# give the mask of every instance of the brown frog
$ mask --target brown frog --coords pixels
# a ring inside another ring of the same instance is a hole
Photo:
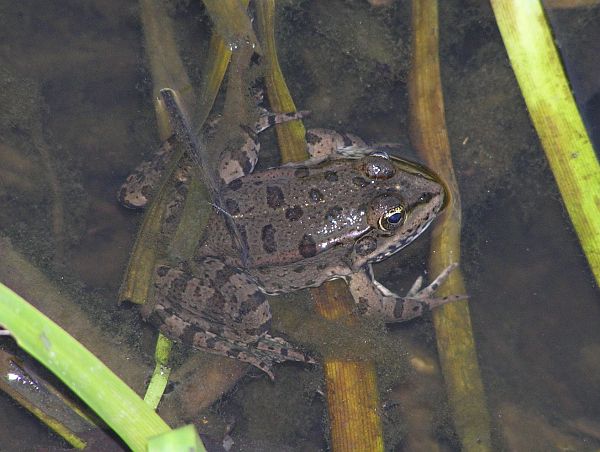
[[[225,156],[219,167],[219,200],[215,202],[208,228],[192,262],[171,266],[161,265],[156,268],[154,296],[144,306],[143,315],[167,336],[204,350],[236,358],[254,365],[272,377],[271,364],[288,360],[312,362],[311,358],[282,339],[268,334],[272,314],[265,296],[318,286],[329,279],[342,278],[346,280],[361,313],[381,316],[389,323],[409,320],[434,307],[460,297],[432,298],[433,293],[455,266],[450,266],[424,290],[418,284],[404,297],[395,294],[374,279],[371,266],[401,250],[424,232],[443,208],[446,193],[438,178],[424,167],[370,148],[360,138],[323,129],[309,130],[306,135],[310,159],[304,162],[285,165],[253,173],[259,150],[256,134],[274,124],[303,117],[301,112],[289,114],[265,114],[250,132],[242,149]],[[153,162],[142,164],[123,186],[119,194],[120,202],[129,207],[141,207],[147,203],[150,191],[147,186],[159,177],[175,139],[181,141],[190,155],[199,155],[200,146],[177,102],[174,91],[166,89],[161,91],[175,134],[163,147]]]

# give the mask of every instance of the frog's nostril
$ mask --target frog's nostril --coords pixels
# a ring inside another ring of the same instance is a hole
[[[431,193],[425,193],[421,195],[418,200],[418,203],[427,203],[432,200],[433,194]]]

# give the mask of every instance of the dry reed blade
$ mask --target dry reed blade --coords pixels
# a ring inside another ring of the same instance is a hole
[[[438,7],[437,0],[412,0],[413,53],[409,83],[410,129],[412,143],[429,165],[446,182],[450,196],[450,202],[433,230],[430,260],[430,273],[436,275],[449,265],[460,260],[460,234],[461,222],[460,199],[452,164],[445,120],[439,61],[439,48]],[[491,451],[490,421],[477,359],[467,300],[448,304],[434,310],[433,317],[440,360],[449,402],[452,410],[454,424],[464,451]],[[440,295],[466,293],[461,271],[455,270],[439,291]]]

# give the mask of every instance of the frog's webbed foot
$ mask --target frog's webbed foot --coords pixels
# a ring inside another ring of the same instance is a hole
[[[419,277],[406,296],[402,297],[394,293],[374,279],[371,268],[367,268],[363,271],[354,274],[350,277],[349,286],[361,313],[383,316],[385,322],[403,322],[423,315],[426,311],[450,302],[466,299],[467,295],[455,295],[436,298],[432,296],[453,270],[457,268],[458,264],[454,263],[445,268],[428,286],[422,288],[423,278]]]
[[[196,330],[191,338],[191,342],[194,347],[207,352],[224,356],[242,361],[252,365],[266,373],[272,381],[275,378],[272,369],[273,363],[281,363],[287,361],[296,361],[311,364],[315,363],[315,360],[303,352],[295,348],[284,339],[266,334],[262,336],[253,344],[249,344],[244,342],[228,339],[207,331]],[[162,329],[163,333],[167,334],[163,327]]]
[[[214,350],[214,352],[246,362],[256,367],[266,373],[272,381],[274,379],[274,375],[271,369],[274,363],[281,363],[287,361],[293,361],[314,364],[315,360],[303,352],[295,348],[284,339],[266,334],[258,339],[256,344],[250,345],[242,344],[242,347],[236,347],[235,344],[227,343],[228,349],[224,354]]]
[[[258,339],[256,346],[256,349],[271,355],[274,362],[295,361],[313,364],[317,362],[314,359],[302,351],[294,348],[292,344],[291,344],[281,337],[274,337],[268,334],[266,334]]]

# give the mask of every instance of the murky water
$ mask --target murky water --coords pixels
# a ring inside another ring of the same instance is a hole
[[[593,450],[600,447],[600,302],[597,289],[568,218],[513,75],[489,5],[484,2],[453,0],[440,5],[440,50],[447,125],[463,203],[462,267],[467,285],[478,356],[491,416],[495,450]],[[142,322],[135,308],[117,307],[116,296],[141,216],[117,206],[114,194],[130,170],[159,146],[137,3],[107,0],[100,2],[0,2],[0,229],[18,251],[49,276],[73,305],[82,324],[107,342],[88,345],[139,392],[151,371],[155,333]],[[407,143],[407,78],[410,56],[410,9],[407,2],[389,2],[391,6],[371,7],[367,1],[286,1],[279,2],[278,38],[280,63],[297,106],[312,112],[305,125],[353,132],[372,143]],[[430,450],[436,443],[441,450],[459,450],[436,356],[435,332],[429,318],[387,329],[371,321],[357,327],[357,333],[326,330],[308,342],[333,344],[342,351],[352,343],[350,335],[368,338],[378,371],[387,450]],[[275,384],[254,371],[196,420],[201,430],[219,442],[228,428],[236,450],[322,450],[328,448],[328,428],[322,368],[286,365],[275,368]],[[576,97],[594,138],[598,139],[599,81],[600,7],[552,11],[551,18]],[[171,2],[168,9],[177,26],[182,54],[193,84],[200,85],[210,24],[198,2]],[[19,450],[66,445],[5,395],[0,396],[0,450]],[[375,269],[379,280],[402,294],[425,269],[429,237],[425,237]],[[274,301],[275,325],[297,341],[319,333],[311,326],[312,306],[306,299],[290,311],[285,305],[297,296]],[[195,353],[180,346],[174,356],[174,368]],[[265,152],[264,165],[276,164],[278,154]],[[266,149],[275,137],[265,136]],[[16,350],[7,340],[1,347]]]

